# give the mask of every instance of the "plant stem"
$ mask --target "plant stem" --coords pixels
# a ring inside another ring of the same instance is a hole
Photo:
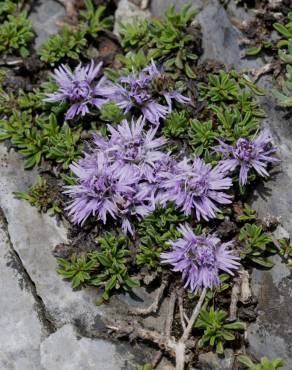
[[[185,362],[185,352],[186,342],[188,339],[192,329],[199,314],[206,295],[207,290],[205,287],[202,291],[198,302],[194,309],[190,319],[186,328],[184,331],[182,336],[176,345],[176,370],[184,370]]]

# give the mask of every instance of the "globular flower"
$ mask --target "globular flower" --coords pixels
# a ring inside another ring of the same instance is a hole
[[[128,196],[135,193],[135,184],[137,180],[125,172],[123,176],[118,177],[114,174],[105,154],[100,152],[87,155],[77,163],[73,163],[70,167],[71,170],[76,176],[78,184],[66,187],[66,193],[73,199],[67,208],[73,221],[78,224],[83,224],[89,216],[94,216],[106,223],[108,214],[116,219],[119,214],[119,208],[123,206]]]
[[[195,235],[188,224],[178,226],[182,237],[174,241],[169,242],[172,248],[169,252],[165,252],[161,254],[162,263],[167,263],[173,265],[173,271],[182,272],[182,277],[185,282],[185,288],[189,288],[193,292],[200,288],[211,288],[220,284],[219,274],[220,270],[228,273],[232,275],[234,274],[232,270],[237,270],[241,264],[237,261],[241,258],[232,255],[229,249],[232,245],[232,242],[223,243],[214,234],[202,235]]]
[[[123,232],[133,234],[134,231],[131,224],[132,217],[139,219],[144,218],[147,214],[153,210],[148,193],[141,191],[143,182],[147,182],[138,170],[137,164],[120,161],[115,157],[116,149],[119,154],[119,147],[112,150],[114,144],[117,145],[127,138],[121,137],[111,146],[106,141],[102,142],[103,139],[96,136],[96,140],[97,148],[92,148],[91,153],[85,153],[83,158],[70,166],[70,170],[76,175],[77,184],[65,187],[65,193],[72,199],[67,208],[73,222],[81,225],[91,216],[95,217],[100,220],[105,224],[109,216],[115,219],[120,219]],[[146,138],[147,132],[144,137],[145,142],[149,144]],[[106,150],[105,146],[110,147],[111,150]],[[151,156],[149,156],[149,163],[151,163]],[[156,146],[150,146],[152,149]]]
[[[84,116],[85,114],[89,113],[89,106],[100,108],[107,100],[101,97],[102,92],[101,89],[104,79],[102,79],[96,84],[95,79],[99,73],[102,65],[102,62],[95,66],[93,61],[83,68],[80,63],[73,72],[63,64],[59,68],[55,70],[52,76],[58,84],[59,89],[55,92],[46,94],[47,98],[43,99],[49,102],[68,101],[71,105],[66,114],[65,118],[69,120],[78,115]]]
[[[239,179],[239,183],[244,186],[247,182],[248,174],[251,169],[254,169],[259,175],[264,177],[269,175],[266,168],[268,163],[273,163],[279,160],[272,155],[276,152],[276,148],[272,146],[271,139],[267,133],[268,132],[262,132],[255,138],[251,140],[246,138],[239,138],[234,146],[229,145],[219,140],[219,145],[214,148],[216,152],[222,153],[225,158],[218,163],[222,171],[229,172],[233,171],[238,167],[240,167]]]
[[[131,123],[125,120],[119,125],[115,127],[108,125],[108,129],[110,133],[110,138],[105,140],[102,136],[95,135],[94,142],[98,149],[106,153],[111,162],[112,168],[118,176],[124,176],[124,172],[129,173],[140,180],[145,179],[148,181],[154,181],[154,175],[155,165],[164,158],[163,152],[159,150],[166,143],[166,139],[162,137],[155,138],[157,128],[150,128],[147,132],[144,129],[145,120],[141,117],[137,120],[132,119]]]
[[[140,72],[139,74],[135,73],[130,73],[128,76],[120,78],[117,84],[115,84],[108,82],[103,89],[103,94],[116,103],[125,113],[129,112],[132,108],[138,108],[143,116],[150,122],[158,126],[160,118],[164,119],[172,110],[172,106],[171,102],[173,99],[184,104],[189,102],[189,98],[184,96],[175,90],[170,90],[167,88],[158,88],[154,86],[159,79],[163,79],[163,75],[157,68],[153,61],[151,65]],[[163,97],[167,104],[166,107],[161,100]]]
[[[191,161],[185,158],[173,166],[172,172],[166,172],[162,175],[164,179],[161,184],[161,190],[160,201],[164,204],[169,201],[173,201],[186,215],[190,215],[194,209],[198,220],[202,218],[208,220],[216,216],[215,212],[220,211],[215,203],[223,204],[227,204],[231,203],[231,196],[222,191],[231,187],[232,183],[231,178],[227,177],[223,171],[217,166],[212,168],[211,164],[205,164],[203,160],[196,158]]]

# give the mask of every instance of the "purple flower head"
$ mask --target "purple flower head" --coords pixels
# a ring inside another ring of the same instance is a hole
[[[186,215],[190,215],[193,209],[196,211],[196,216],[198,220],[203,219],[208,220],[216,216],[215,212],[219,211],[215,203],[223,204],[227,204],[231,203],[231,196],[220,190],[229,189],[232,185],[231,179],[225,175],[223,171],[217,166],[213,168],[210,164],[205,164],[201,159],[197,158],[191,162],[186,158],[173,167],[173,172],[168,173],[164,173],[164,180],[161,184],[161,192],[160,199],[163,204],[169,201],[173,201]]]
[[[132,108],[138,108],[146,120],[158,126],[160,118],[164,119],[172,110],[172,99],[184,104],[189,102],[189,98],[185,97],[176,90],[171,91],[162,89],[162,90],[153,89],[153,85],[157,79],[161,78],[162,74],[158,70],[154,62],[152,61],[151,65],[143,70],[139,74],[131,73],[126,77],[121,77],[118,84],[108,83],[102,90],[104,95],[116,102],[119,107],[124,110],[125,113],[129,112]],[[163,105],[160,101],[162,96],[166,100],[167,106]]]
[[[100,80],[97,84],[93,81],[100,71],[102,65],[102,61],[95,67],[93,61],[83,68],[80,63],[72,73],[66,66],[62,65],[57,69],[56,68],[53,76],[59,87],[58,92],[47,94],[45,101],[54,102],[67,100],[71,105],[66,114],[66,119],[72,119],[77,115],[81,115],[83,116],[89,112],[89,105],[100,108],[107,100],[100,98],[102,91],[100,90],[103,80]]]
[[[157,130],[153,127],[147,131],[143,130],[144,126],[144,120],[141,116],[137,121],[134,120],[130,123],[126,120],[116,127],[108,125],[108,128],[110,132],[110,139],[105,139],[96,135],[94,139],[95,144],[98,149],[106,152],[111,162],[113,170],[119,176],[123,176],[125,172],[130,173],[131,175],[141,179],[153,180],[153,173],[156,163],[162,160],[164,154],[159,150],[167,141],[162,137],[154,138]]]
[[[189,287],[192,292],[200,288],[212,288],[210,287],[220,285],[219,272],[221,270],[233,275],[232,270],[238,269],[239,265],[239,257],[231,255],[228,248],[232,246],[232,242],[222,243],[213,233],[206,236],[202,235],[195,235],[189,225],[180,225],[179,230],[183,236],[175,241],[170,241],[170,245],[172,246],[172,250],[161,254],[162,263],[170,263],[173,267],[173,271],[181,272],[183,280],[185,281],[185,288]]]
[[[67,186],[65,192],[73,199],[67,208],[73,221],[78,224],[83,224],[89,216],[96,216],[105,223],[108,214],[115,218],[118,216],[120,206],[124,204],[127,197],[135,192],[135,185],[136,179],[125,172],[123,178],[121,175],[119,178],[115,176],[109,163],[106,157],[103,153],[99,153],[88,155],[77,163],[72,164],[70,167],[71,171],[75,174],[78,180],[78,185]]]
[[[135,193],[128,193],[124,198],[124,202],[120,207],[120,211],[122,222],[122,229],[125,234],[129,233],[133,236],[134,231],[130,220],[133,216],[140,220],[142,219],[152,211],[153,211],[152,207],[148,203],[146,199],[139,193],[139,183],[135,188]]]
[[[240,185],[246,185],[249,171],[253,168],[260,176],[269,176],[269,175],[266,169],[268,163],[276,162],[279,160],[272,155],[277,151],[271,144],[271,139],[266,132],[261,132],[255,139],[251,140],[244,138],[238,139],[236,144],[234,147],[219,140],[219,145],[214,148],[217,152],[222,153],[225,158],[218,163],[221,170],[226,172],[233,171],[240,166],[239,181]]]
[[[132,216],[140,220],[153,210],[148,193],[141,191],[143,182],[147,182],[146,177],[150,174],[152,166],[161,154],[155,149],[165,142],[158,139],[153,139],[155,129],[144,132],[142,119],[129,125],[126,120],[112,132],[109,141],[95,135],[95,146],[90,153],[85,153],[84,158],[70,166],[71,171],[75,174],[78,184],[66,187],[65,193],[72,199],[67,209],[74,223],[83,224],[89,216],[93,216],[105,223],[107,222],[107,215],[120,220],[123,232],[134,234],[131,222]],[[136,148],[136,144],[144,147],[140,154],[140,147]]]

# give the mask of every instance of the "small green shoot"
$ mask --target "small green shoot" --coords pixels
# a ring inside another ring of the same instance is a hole
[[[29,54],[29,45],[32,40],[34,36],[31,23],[28,19],[26,13],[22,13],[16,16],[12,15],[8,15],[7,19],[0,27],[0,54],[12,54],[16,53],[25,59]]]
[[[149,270],[162,271],[162,267],[160,263],[160,254],[165,250],[169,249],[169,245],[166,243],[171,239],[176,240],[180,235],[179,231],[177,229],[178,225],[188,219],[188,217],[176,211],[173,205],[170,205],[166,208],[158,207],[154,212],[144,218],[144,220],[138,225],[138,232],[140,244],[138,248],[138,253],[136,259],[137,265],[146,266]]]
[[[75,30],[70,29],[66,24],[59,34],[51,36],[41,45],[38,51],[39,56],[42,61],[49,64],[53,66],[57,63],[63,62],[65,58],[70,59],[77,60],[80,54],[84,48],[86,46],[87,42],[85,38],[85,30],[80,28]]]
[[[284,362],[279,358],[277,358],[270,360],[266,357],[262,357],[260,361],[260,363],[255,364],[249,357],[244,355],[237,356],[237,360],[247,368],[251,370],[275,370],[283,367],[284,366]]]
[[[50,191],[47,180],[38,175],[36,178],[35,184],[29,188],[29,193],[23,192],[15,192],[16,197],[27,201],[41,212],[46,212],[54,214],[55,213],[62,213],[60,202],[60,200],[56,199],[55,194]]]
[[[227,313],[222,310],[216,310],[212,307],[209,311],[202,309],[195,325],[195,327],[204,331],[202,336],[198,343],[199,347],[208,346],[216,347],[216,352],[221,355],[224,351],[224,343],[227,341],[231,341],[235,340],[234,331],[239,330],[245,330],[245,324],[239,321],[231,323],[226,323]]]
[[[241,241],[243,246],[243,250],[241,252],[241,258],[250,260],[255,263],[267,268],[271,268],[273,266],[273,262],[266,257],[267,254],[275,253],[276,251],[272,241],[271,237],[264,233],[261,227],[254,224],[247,223],[241,228],[239,236],[239,241]]]
[[[92,279],[92,274],[94,270],[97,266],[96,260],[88,258],[87,256],[82,256],[78,258],[76,255],[72,255],[70,260],[63,259],[59,258],[58,261],[58,265],[57,272],[61,275],[66,279],[70,280],[73,289],[77,288],[85,284],[89,284]]]
[[[111,28],[113,24],[113,16],[104,17],[104,12],[105,14],[106,7],[101,5],[96,8],[91,0],[85,0],[84,2],[85,6],[85,10],[80,12],[81,17],[85,19],[85,25],[86,33],[95,38],[100,32]]]
[[[128,290],[133,288],[139,286],[139,282],[129,277],[128,266],[128,259],[130,255],[130,251],[128,248],[128,239],[123,236],[115,236],[107,232],[103,237],[99,238],[97,241],[100,246],[101,250],[97,251],[91,253],[90,258],[100,264],[97,273],[92,278],[90,284],[95,286],[102,287],[103,291],[102,297],[104,300],[108,300],[112,290],[117,290],[121,288]]]

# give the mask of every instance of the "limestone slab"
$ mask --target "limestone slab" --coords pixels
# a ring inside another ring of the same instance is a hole
[[[41,341],[45,333],[39,319],[35,304],[35,300],[30,290],[25,288],[25,282],[15,267],[17,267],[17,262],[11,251],[10,243],[8,235],[5,229],[5,224],[0,216],[0,308],[1,312],[0,317],[0,370],[41,370],[39,349]]]

